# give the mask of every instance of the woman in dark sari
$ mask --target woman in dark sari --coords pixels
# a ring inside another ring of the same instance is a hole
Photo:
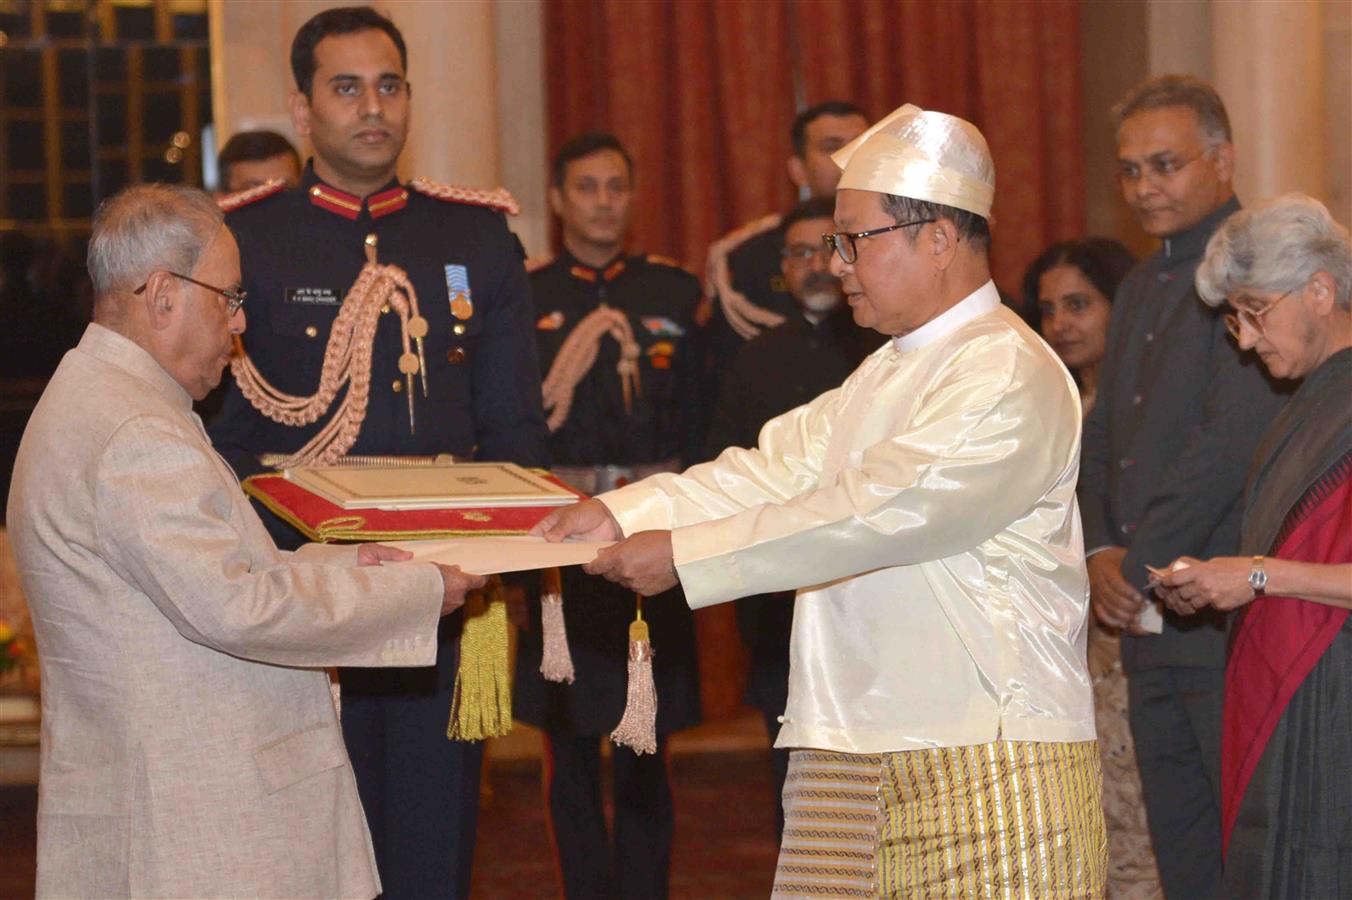
[[[1242,610],[1232,628],[1226,678],[1222,749],[1222,828],[1226,897],[1352,897],[1352,587],[1352,252],[1347,233],[1316,200],[1290,194],[1230,217],[1213,236],[1196,277],[1199,294],[1211,305],[1230,304],[1227,322],[1241,349],[1255,351],[1272,377],[1302,381],[1298,390],[1267,432],[1251,466],[1246,489],[1241,557],[1178,560],[1161,576],[1159,593],[1171,607],[1184,615],[1206,606]]]

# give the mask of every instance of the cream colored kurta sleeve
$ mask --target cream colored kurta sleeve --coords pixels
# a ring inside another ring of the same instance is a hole
[[[286,559],[296,562],[343,567],[354,567],[358,565],[358,544],[329,544],[307,543],[293,551],[280,551]]]
[[[692,467],[681,474],[658,474],[640,483],[606,493],[601,498],[620,523],[626,535],[643,530],[670,529],[723,517],[763,504],[783,503],[816,487],[831,434],[832,424],[842,400],[842,389],[835,389],[768,422],[761,431],[757,448],[728,448],[716,460]]]
[[[757,451],[727,451],[713,462],[678,476],[662,476],[602,497],[626,532],[661,526],[660,510],[672,510],[674,559],[689,604],[696,608],[755,594],[821,584],[876,569],[940,559],[973,548],[1028,511],[1064,471],[1078,437],[1076,412],[1059,373],[1050,367],[1018,366],[1018,354],[1027,352],[1022,344],[974,342],[964,345],[946,367],[951,375],[926,386],[924,397],[911,398],[918,413],[899,432],[885,435],[844,465],[833,480],[816,485],[806,468],[819,459],[830,436],[826,426],[833,395],[883,386],[875,377],[894,351],[884,347],[842,389],[767,425]],[[876,403],[907,402],[883,392]],[[795,495],[795,485],[810,486]]]
[[[238,486],[223,474],[208,445],[183,422],[143,415],[126,421],[114,434],[100,455],[95,492],[99,542],[98,553],[128,583],[138,585],[185,638],[246,659],[292,666],[433,665],[436,658],[436,634],[443,591],[441,575],[432,565],[414,564],[345,568],[330,563],[350,555],[355,563],[355,550],[327,551],[316,548],[285,556],[260,537],[261,523],[243,519],[253,511],[238,501]],[[323,558],[321,564],[301,562],[308,558]]]

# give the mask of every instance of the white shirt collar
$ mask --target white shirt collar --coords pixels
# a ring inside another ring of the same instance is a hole
[[[993,281],[988,280],[985,284],[943,313],[916,329],[903,336],[893,336],[892,341],[895,351],[904,353],[922,348],[951,333],[970,320],[994,311],[1000,306],[1001,300]]]

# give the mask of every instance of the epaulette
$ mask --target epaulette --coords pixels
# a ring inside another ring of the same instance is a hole
[[[218,206],[223,213],[228,213],[265,198],[281,192],[286,189],[286,181],[282,179],[272,179],[257,186],[222,197],[218,199]]]
[[[686,267],[674,259],[660,254],[646,254],[645,261],[651,265],[676,269],[680,270],[689,274],[695,274]]]
[[[551,264],[555,261],[555,257],[551,254],[539,255],[541,256],[530,257],[525,260],[524,265],[527,273],[533,273]]]
[[[511,215],[519,214],[520,208],[516,200],[507,190],[500,188],[489,190],[444,184],[420,177],[409,182],[407,186],[424,195],[445,201],[482,206]]]

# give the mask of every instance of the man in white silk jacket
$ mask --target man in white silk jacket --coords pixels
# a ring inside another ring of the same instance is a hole
[[[571,535],[621,540],[587,568],[648,595],[679,582],[694,609],[768,591],[799,588],[792,636],[789,699],[777,745],[794,748],[784,795],[786,822],[775,895],[924,896],[1018,892],[1040,897],[1101,896],[1107,861],[1085,644],[1088,591],[1076,497],[1081,413],[1074,383],[1048,347],[1000,303],[986,263],[995,170],[982,135],[964,120],[907,105],[883,120],[834,156],[843,169],[836,205],[833,271],[840,275],[857,323],[893,336],[839,387],[765,425],[755,449],[730,448],[714,461],[677,474],[659,475],[557,512],[537,530],[554,541]]]

